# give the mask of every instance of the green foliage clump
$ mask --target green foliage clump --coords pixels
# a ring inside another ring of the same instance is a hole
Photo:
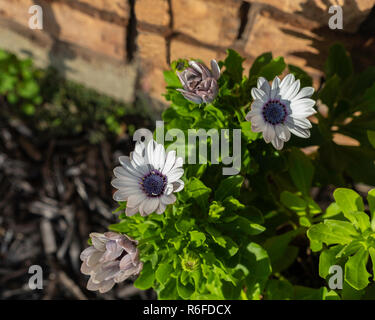
[[[270,81],[287,70],[301,80],[302,86],[310,86],[313,80],[300,68],[285,64],[283,57],[274,58],[271,53],[265,53],[255,60],[248,74],[244,76],[243,57],[230,49],[225,60],[219,62],[222,71],[217,98],[210,104],[197,105],[186,100],[176,89],[182,87],[175,73],[188,65],[186,59],[173,62],[170,70],[164,73],[167,84],[166,100],[171,104],[162,115],[168,129],[179,128],[187,135],[188,129],[242,129],[242,171],[236,176],[224,176],[222,159],[216,164],[190,164],[185,166],[185,189],[177,195],[177,202],[162,215],[153,214],[147,217],[120,215],[121,222],[111,226],[111,230],[125,233],[140,241],[141,258],[146,265],[134,285],[141,289],[155,288],[160,299],[334,299],[360,297],[369,287],[368,258],[375,259],[374,240],[374,189],[369,194],[371,220],[360,197],[351,190],[340,188],[334,193],[335,201],[324,213],[309,193],[312,187],[352,187],[354,183],[375,183],[374,161],[375,95],[375,68],[369,68],[359,75],[354,73],[350,58],[343,47],[337,44],[332,47],[326,65],[326,82],[312,98],[328,106],[328,115],[317,114],[317,124],[313,124],[311,139],[292,138],[282,151],[275,151],[270,144],[265,144],[260,133],[251,132],[251,123],[244,120],[252,100],[250,92],[261,75]],[[329,276],[328,267],[332,264],[341,264],[345,270],[345,290],[332,291],[324,280]],[[335,132],[347,135],[359,141],[360,146],[341,146],[332,141]],[[314,146],[318,148],[308,155],[300,150]],[[309,254],[309,239],[312,252],[321,251],[319,265],[316,253]],[[303,271],[319,267],[315,275]],[[193,152],[186,141],[187,154]],[[121,212],[126,206],[125,202],[118,207]],[[210,138],[206,146],[210,154]]]

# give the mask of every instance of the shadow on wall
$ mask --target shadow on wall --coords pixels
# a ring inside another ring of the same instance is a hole
[[[325,61],[329,51],[330,46],[336,42],[341,42],[351,54],[355,68],[359,71],[363,70],[367,66],[374,64],[375,48],[375,4],[367,17],[358,28],[356,32],[352,33],[345,31],[345,25],[343,30],[338,29],[334,30],[330,29],[328,25],[328,19],[326,26],[317,28],[309,29],[315,35],[310,37],[305,34],[285,29],[282,29],[283,33],[312,41],[310,46],[317,49],[318,53],[314,53],[306,51],[300,51],[290,52],[294,56],[305,59],[308,66],[319,70],[323,70]],[[309,19],[314,21],[321,22],[322,17],[327,16],[327,12],[318,6],[312,0],[302,4],[302,11],[294,12],[300,14]],[[355,0],[345,0],[343,7],[343,17],[345,23],[345,16],[349,15],[355,17],[364,13],[359,9]],[[323,0],[323,3],[329,8],[332,4],[327,0]]]
[[[73,71],[66,64],[66,60],[75,59],[75,54],[68,43],[64,42],[59,39],[61,32],[61,27],[56,21],[55,15],[52,7],[50,1],[38,0],[33,0],[34,4],[43,7],[43,31],[48,34],[49,34],[53,42],[48,54],[49,61],[49,65],[57,69],[62,77],[65,77],[67,71]]]

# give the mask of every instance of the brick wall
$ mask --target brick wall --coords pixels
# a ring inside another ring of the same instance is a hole
[[[157,100],[162,100],[161,94],[165,88],[162,73],[173,59],[197,57],[208,63],[211,58],[222,59],[228,47],[234,48],[247,58],[245,63],[247,70],[256,56],[267,51],[284,56],[287,62],[305,68],[313,77],[317,86],[321,75],[321,70],[330,45],[337,41],[343,42],[352,53],[356,64],[362,67],[374,62],[375,50],[374,36],[375,22],[374,0],[260,0],[256,1],[224,0],[11,0],[0,0],[0,47],[25,54],[32,54],[39,65],[53,64],[66,76],[125,101],[133,101],[136,84]],[[35,3],[43,7],[44,13],[44,30],[29,30],[28,25],[28,8]],[[329,14],[328,9],[331,4],[342,4],[344,16],[344,30],[331,30],[328,26]]]

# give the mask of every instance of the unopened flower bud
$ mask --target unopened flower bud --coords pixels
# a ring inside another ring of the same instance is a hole
[[[213,101],[216,97],[218,93],[218,86],[217,81],[220,76],[220,68],[215,60],[211,60],[211,72],[204,64],[194,61],[189,61],[189,67],[181,72],[177,72],[177,74],[184,88],[185,89],[176,89],[181,92],[186,99],[195,103],[209,103]]]

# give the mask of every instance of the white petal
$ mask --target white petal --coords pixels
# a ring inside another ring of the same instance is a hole
[[[266,123],[266,125],[263,131],[263,135],[264,139],[267,143],[271,142],[274,139],[275,135],[275,131],[274,126],[268,123]]]
[[[173,204],[176,200],[176,196],[173,194],[169,194],[171,195],[164,195],[160,197],[161,202],[166,205]]]
[[[288,117],[292,119],[288,119],[288,123],[293,123],[294,125],[299,127],[303,129],[308,129],[312,128],[312,126],[309,120],[305,118],[293,117],[293,115],[291,115]]]
[[[165,161],[165,150],[163,145],[161,144],[156,144],[156,147],[154,151],[154,162],[155,168],[156,170],[160,170],[163,168]]]
[[[203,71],[200,67],[195,61],[191,60],[188,62],[191,67],[195,70],[200,73],[203,73]]]
[[[150,140],[147,145],[146,149],[145,158],[146,163],[150,165],[154,166],[154,156],[155,142],[154,140]]]
[[[153,213],[157,209],[159,205],[159,201],[161,201],[157,198],[149,198],[143,202],[143,208],[144,214],[148,215],[149,214]]]
[[[304,138],[309,138],[310,136],[310,131],[307,129],[303,129],[299,127],[289,118],[286,121],[286,123],[291,133],[299,137]]]
[[[139,210],[138,207],[134,207],[134,208],[128,206],[128,204],[125,211],[127,217],[128,216],[132,216],[137,213],[138,213]]]
[[[89,235],[91,239],[92,243],[95,248],[96,249],[100,251],[105,251],[105,245],[108,240],[103,234],[94,232],[93,233],[89,233],[91,234]]]
[[[115,284],[114,280],[112,279],[108,280],[103,282],[101,282],[99,290],[100,293],[105,293],[111,290]]]
[[[258,99],[264,102],[267,102],[269,97],[268,96],[264,91],[257,88],[252,88],[251,93],[252,96],[254,100]]]
[[[292,85],[292,84],[295,80],[295,78],[293,74],[289,74],[285,76],[283,80],[282,80],[280,84],[280,88],[283,89],[286,87],[288,87]]]
[[[271,89],[273,89],[274,90],[279,88],[280,86],[280,78],[277,76],[276,76],[273,81],[272,84]]]
[[[260,89],[265,92],[267,96],[270,96],[271,88],[269,82],[263,77],[259,77],[257,81],[257,85],[258,89]]]
[[[293,113],[299,111],[297,110],[311,108],[315,105],[315,101],[309,98],[302,98],[304,99],[295,100],[291,102],[291,106]]]
[[[171,171],[175,169],[179,168],[183,166],[183,158],[181,157],[177,157],[174,165],[172,169],[171,170]]]
[[[92,267],[98,264],[101,257],[102,257],[103,253],[104,252],[98,251],[96,252],[95,252],[91,255],[90,255],[86,261],[87,266]]]
[[[139,186],[139,182],[142,181],[138,178],[132,177],[134,178],[120,177],[122,178],[117,178],[111,181],[111,185],[116,189],[133,187]]]
[[[300,88],[300,80],[297,80],[290,86],[285,89],[285,91],[281,90],[280,93],[283,99],[288,100],[292,100],[297,94]]]
[[[165,204],[164,204],[160,201],[158,209],[156,211],[157,214],[161,214],[165,212],[166,206]]]
[[[145,200],[147,198],[145,194],[142,192],[137,193],[139,194],[132,195],[128,198],[127,202],[127,206],[134,208],[135,207],[139,206],[141,202]]]
[[[184,182],[180,179],[172,183],[173,185],[173,192],[177,192],[181,191],[184,187]]]
[[[142,157],[139,153],[133,152],[132,152],[130,157],[131,161],[133,161],[135,165],[133,166],[136,167],[141,166],[145,164],[145,160],[144,157]]]
[[[92,278],[90,276],[90,278],[87,284],[87,289],[91,291],[95,291],[99,289],[100,287],[100,283],[94,283]]]
[[[80,257],[81,261],[85,261],[91,254],[97,251],[94,246],[91,246],[85,249],[81,252]]]
[[[275,126],[276,137],[277,137],[285,142],[289,140],[291,135],[290,136],[290,132],[286,126],[282,124],[279,124]]]
[[[264,120],[263,115],[258,115],[253,117],[252,116],[251,123],[251,130],[254,132],[262,132],[264,129],[266,125],[266,123]]]
[[[176,159],[176,152],[174,149],[173,151],[169,151],[167,154],[164,167],[162,170],[162,173],[165,174],[169,172],[175,163]]]
[[[94,268],[89,267],[85,262],[83,262],[80,269],[81,273],[85,274],[86,275],[91,275],[91,273],[93,269]]]
[[[293,102],[294,101],[304,98],[308,98],[312,96],[314,92],[314,88],[312,87],[303,87],[300,92],[293,98]]]
[[[184,173],[184,170],[181,168],[177,168],[172,170],[167,174],[168,183],[171,183],[176,181],[181,178]]]
[[[215,79],[218,80],[220,76],[220,69],[218,63],[214,59],[210,61],[211,66],[212,74]]]
[[[284,141],[280,139],[276,136],[275,137],[272,141],[272,145],[276,148],[274,149],[280,150],[282,149],[284,145]]]

